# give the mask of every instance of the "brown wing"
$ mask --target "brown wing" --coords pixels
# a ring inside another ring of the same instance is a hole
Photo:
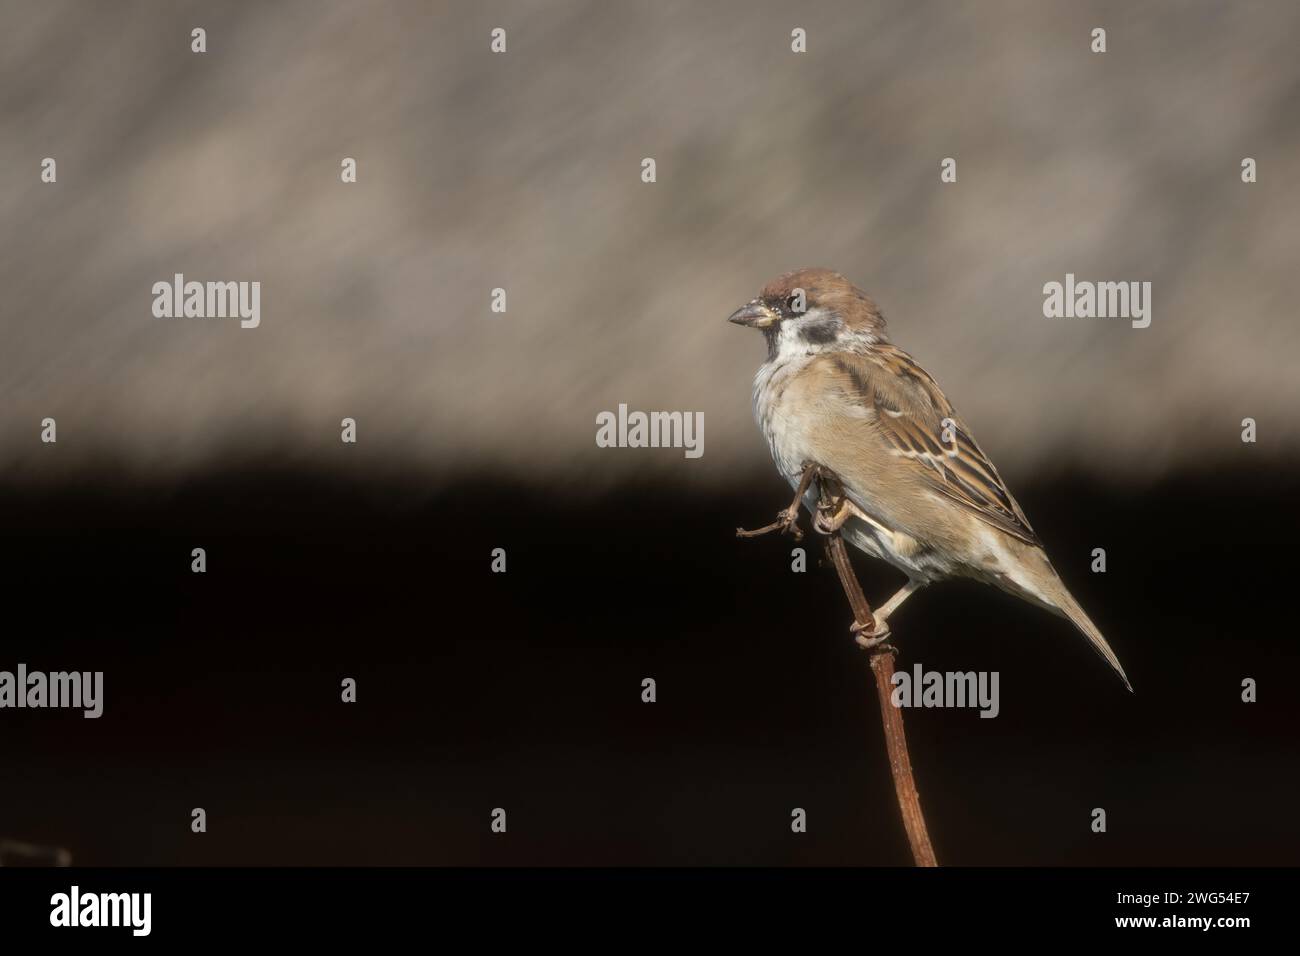
[[[842,387],[852,399],[873,410],[872,425],[895,457],[917,469],[927,486],[970,511],[989,524],[1031,545],[1042,546],[1040,541],[994,467],[929,374],[906,353],[891,345],[878,345],[870,353],[838,353],[831,357]]]

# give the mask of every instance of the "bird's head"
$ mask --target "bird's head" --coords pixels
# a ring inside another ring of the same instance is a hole
[[[764,330],[772,357],[784,350],[812,351],[868,345],[885,340],[885,322],[878,308],[869,297],[840,274],[821,268],[806,268],[784,274],[768,283],[757,297],[728,317],[731,323]]]

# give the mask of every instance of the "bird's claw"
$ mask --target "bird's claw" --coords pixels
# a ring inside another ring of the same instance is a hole
[[[802,541],[803,534],[798,524],[798,508],[794,507],[785,509],[778,513],[776,521],[762,528],[751,531],[739,528],[736,532],[737,536],[744,538],[756,537],[775,532],[791,534],[796,541]]]
[[[887,636],[868,638],[859,636],[856,641],[860,647],[874,655],[877,654],[887,653],[896,656],[898,652],[896,647],[887,641]]]
[[[878,650],[883,648],[892,652],[895,649],[885,643],[892,631],[885,622],[877,620],[870,625],[856,622],[849,629],[855,636],[855,640],[860,647],[866,650]]]
[[[797,509],[786,509],[778,513],[777,520],[782,533],[791,533],[796,541],[802,540],[802,531],[798,524],[798,518],[799,514]]]
[[[834,534],[841,529],[853,512],[849,505],[847,498],[841,495],[835,502],[820,501],[812,515],[812,524],[815,531],[826,536]]]

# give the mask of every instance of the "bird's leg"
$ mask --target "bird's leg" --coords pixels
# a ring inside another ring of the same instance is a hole
[[[891,632],[887,623],[888,619],[911,595],[924,586],[925,582],[909,579],[909,581],[884,604],[873,612],[875,626],[868,631],[864,626],[856,622],[850,627],[850,631],[855,634],[857,643],[865,649],[875,648],[885,641]]]
[[[819,473],[819,466],[811,462],[806,462],[791,505],[777,514],[777,521],[753,531],[737,528],[737,537],[746,538],[758,537],[772,532],[791,533],[797,542],[802,540],[802,532],[798,526],[799,509],[803,498],[811,483]]]

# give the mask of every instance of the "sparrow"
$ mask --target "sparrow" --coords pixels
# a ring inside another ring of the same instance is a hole
[[[875,612],[874,641],[888,634],[888,619],[913,593],[933,582],[960,576],[985,582],[1070,620],[1132,691],[1115,653],[1058,576],[1041,542],[996,469],[936,382],[910,355],[889,341],[884,316],[870,297],[838,273],[817,267],[782,274],[728,318],[731,323],[763,331],[768,353],[753,382],[753,411],[779,472],[791,483],[821,533],[839,532],[866,554],[887,561],[907,575],[907,583]],[[805,476],[810,465],[833,473],[841,499],[833,514],[827,514]],[[797,502],[781,516],[787,529],[797,516]]]

